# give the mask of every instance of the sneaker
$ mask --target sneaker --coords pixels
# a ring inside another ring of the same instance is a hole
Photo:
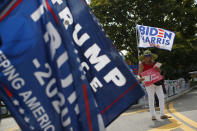
[[[154,116],[152,116],[152,120],[156,120],[156,117]]]
[[[155,108],[156,111],[160,111],[160,108],[158,107]]]
[[[164,115],[159,118],[163,119],[167,119],[172,117],[170,116]]]

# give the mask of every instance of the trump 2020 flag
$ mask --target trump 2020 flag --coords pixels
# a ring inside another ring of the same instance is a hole
[[[138,82],[130,71],[128,67],[110,41],[95,17],[91,12],[87,4],[82,0],[12,0],[14,1],[5,0],[5,6],[0,6],[2,11],[0,15],[0,35],[2,43],[0,50],[0,96],[6,104],[22,130],[29,131],[33,130],[38,131],[42,130],[47,131],[79,130],[83,131],[90,130],[101,131],[121,113],[137,100],[145,94]]]
[[[171,51],[172,49],[175,36],[175,33],[161,28],[151,27],[149,26],[137,25],[138,34],[139,36],[138,47],[141,48],[157,47],[158,48],[167,50]]]

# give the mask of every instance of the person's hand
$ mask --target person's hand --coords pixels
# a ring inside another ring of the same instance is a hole
[[[145,79],[141,77],[138,75],[137,77],[140,82],[144,81]]]
[[[144,78],[139,78],[138,80],[141,82],[145,80]]]

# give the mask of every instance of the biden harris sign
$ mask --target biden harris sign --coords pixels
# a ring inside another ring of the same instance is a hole
[[[35,130],[36,131],[62,131],[66,130],[75,131],[101,131],[120,114],[144,95],[143,90],[125,62],[114,47],[111,41],[107,36],[84,0],[5,0],[0,7],[0,34],[2,45],[0,49],[0,96],[7,106],[22,130],[27,131]]]
[[[141,48],[157,47],[158,48],[167,50],[171,51],[172,49],[173,44],[175,36],[175,33],[164,29],[153,27],[145,26],[141,25],[137,25],[138,34],[139,36],[138,47]]]

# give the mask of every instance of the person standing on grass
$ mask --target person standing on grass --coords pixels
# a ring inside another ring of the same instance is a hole
[[[154,98],[155,92],[158,97],[159,101],[160,113],[160,117],[161,119],[165,119],[170,118],[169,116],[165,115],[164,108],[165,110],[164,99],[164,95],[163,90],[161,85],[158,86],[158,85],[153,84],[149,86],[146,86],[146,90],[148,95],[149,108],[152,118],[152,120],[156,120],[156,114],[154,104],[154,100],[155,96]],[[139,58],[139,60],[143,63],[139,64],[138,77],[139,81],[144,81],[144,80],[141,76],[140,74],[145,71],[154,67],[155,63],[156,65],[155,59],[159,58],[158,57],[157,55],[152,53],[150,50],[146,50],[143,54],[143,56],[142,54]],[[160,69],[158,68],[157,69],[160,73]]]

